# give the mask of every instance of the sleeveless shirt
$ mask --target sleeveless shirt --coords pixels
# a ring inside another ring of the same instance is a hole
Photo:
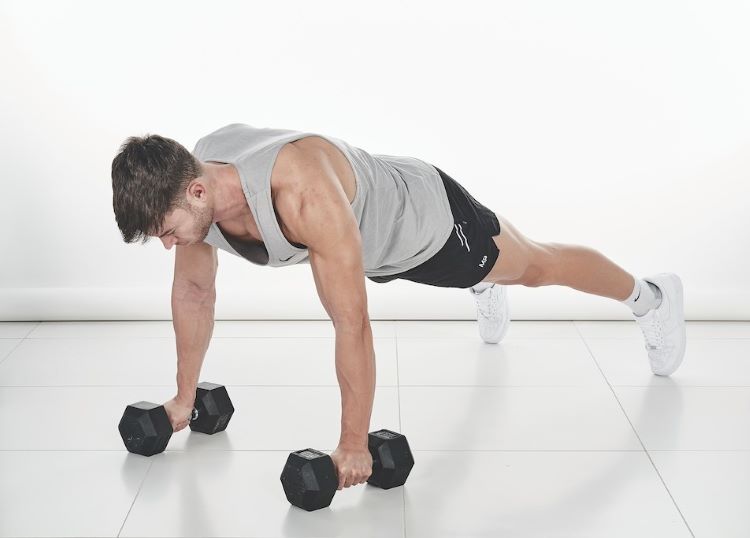
[[[367,277],[392,275],[408,270],[426,261],[440,250],[452,232],[454,222],[444,185],[436,169],[428,163],[413,157],[371,154],[338,138],[317,133],[275,128],[261,128],[238,123],[225,126],[199,139],[192,154],[201,161],[212,161],[231,164],[237,169],[244,194],[261,236],[262,244],[240,244],[224,235],[215,222],[211,226],[204,242],[256,264],[276,267],[309,262],[308,251],[304,246],[288,241],[281,231],[272,202],[270,180],[275,159],[283,145],[310,136],[318,136],[335,145],[347,159],[353,170],[356,184],[355,196],[350,204],[361,234],[364,272]]]

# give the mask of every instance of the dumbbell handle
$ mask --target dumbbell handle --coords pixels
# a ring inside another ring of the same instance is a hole
[[[316,454],[320,456],[325,457],[332,460],[331,455],[317,449],[311,448],[307,448],[296,452],[299,454],[307,452]],[[373,457],[373,460],[371,470],[374,472],[377,462]],[[334,464],[334,468],[336,472],[338,478],[338,469]]]
[[[196,420],[199,416],[199,414],[198,410],[194,407],[193,406],[190,417],[188,417],[188,422],[192,422]],[[162,407],[164,407],[163,404]]]
[[[199,417],[199,413],[197,409],[194,407],[193,406],[192,411],[190,417],[188,417],[188,423],[194,422]]]

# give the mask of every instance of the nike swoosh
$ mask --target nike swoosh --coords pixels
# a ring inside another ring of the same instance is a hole
[[[293,257],[295,255],[292,255],[285,259],[280,259],[281,262],[283,262],[287,261]]]

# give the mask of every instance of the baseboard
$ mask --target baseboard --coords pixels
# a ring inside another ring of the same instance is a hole
[[[172,320],[170,288],[127,288],[59,287],[55,288],[0,288],[0,321],[105,320]],[[395,281],[387,284],[367,283],[369,319],[451,319],[476,319],[474,301],[466,290],[439,288],[415,284],[407,281]],[[315,292],[307,283],[292,283],[277,287],[217,288],[216,320],[289,319],[328,319]],[[512,286],[507,289],[512,319],[538,320],[632,320],[629,309],[617,301],[558,286],[531,288]],[[693,289],[685,292],[685,317],[689,320],[750,320],[750,289]]]

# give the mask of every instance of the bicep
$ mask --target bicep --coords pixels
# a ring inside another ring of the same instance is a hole
[[[367,304],[361,240],[358,224],[342,186],[331,167],[308,161],[300,172],[296,226],[295,233],[308,248],[309,259],[318,293],[322,303],[332,320],[359,320],[367,316]]]
[[[357,321],[367,318],[367,303],[363,264],[359,239],[342,233],[338,238],[344,238],[331,249],[309,248],[309,258],[317,291],[325,310],[334,322],[341,321]]]
[[[308,234],[307,241],[310,263],[317,290],[322,303],[332,320],[357,321],[367,316],[367,304],[361,238],[356,220],[347,204],[346,208],[334,203],[327,205],[322,203],[315,209],[310,209],[306,218]]]

